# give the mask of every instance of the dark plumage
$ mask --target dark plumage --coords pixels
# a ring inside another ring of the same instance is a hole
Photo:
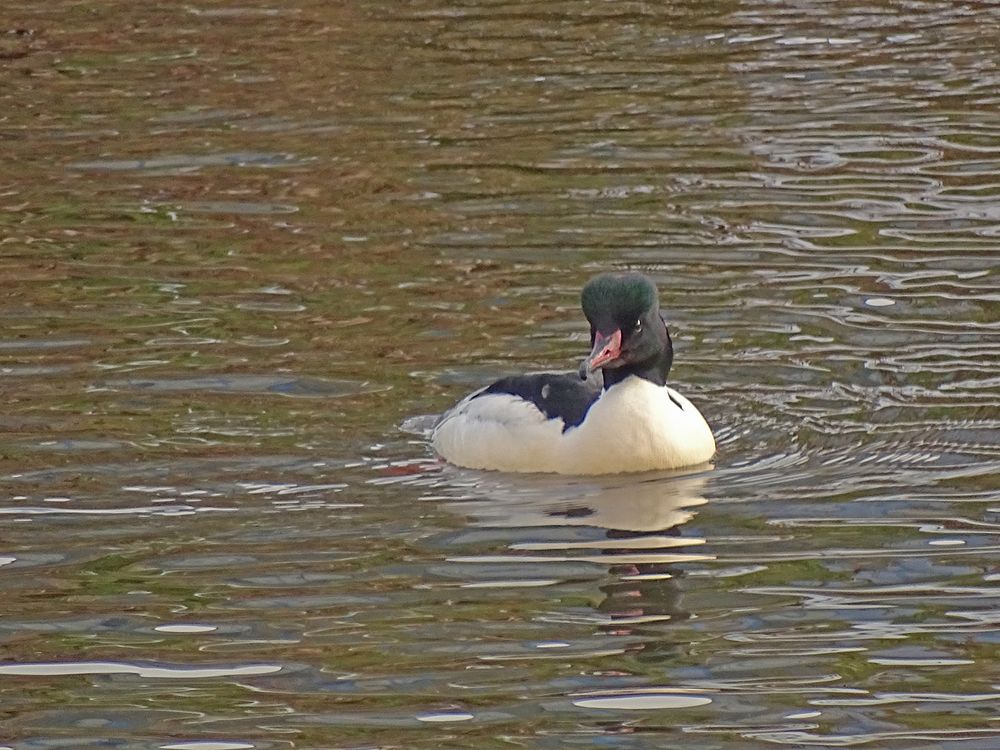
[[[560,419],[563,423],[563,432],[582,423],[588,410],[601,394],[601,380],[594,377],[584,380],[575,375],[551,373],[543,373],[505,377],[495,382],[476,395],[478,397],[490,394],[510,394],[531,402],[550,419]]]

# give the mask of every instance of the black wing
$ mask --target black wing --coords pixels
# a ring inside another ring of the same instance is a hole
[[[601,394],[602,384],[600,376],[591,376],[585,381],[575,374],[542,373],[505,377],[495,382],[476,395],[505,394],[519,397],[532,403],[550,419],[560,419],[564,422],[563,432],[582,423],[589,409]]]

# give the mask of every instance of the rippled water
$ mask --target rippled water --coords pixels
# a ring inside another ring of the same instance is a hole
[[[32,748],[660,748],[834,747],[995,749],[1000,746],[1000,566],[1000,278],[1000,65],[993,49],[1000,13],[993,3],[556,2],[146,3],[49,1],[9,11],[0,29],[0,298],[0,516],[1,747]],[[613,268],[640,268],[658,281],[678,352],[673,379],[713,423],[721,448],[711,471],[588,479],[518,476],[461,471],[435,462],[419,427],[467,390],[505,372],[575,367],[587,343],[576,295],[590,274]]]

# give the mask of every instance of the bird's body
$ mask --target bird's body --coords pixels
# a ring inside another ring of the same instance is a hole
[[[561,418],[548,416],[532,402],[514,394],[478,392],[468,397],[447,413],[434,430],[433,443],[436,450],[450,462],[464,467],[519,472],[552,472],[578,475],[644,471],[693,465],[707,461],[716,452],[712,432],[698,410],[683,396],[669,388],[632,376],[602,393],[594,400],[580,424],[566,428]]]
[[[716,451],[712,431],[692,403],[664,383],[672,361],[672,344],[659,313],[655,287],[639,274],[595,277],[584,289],[583,306],[591,325],[593,350],[578,375],[545,373],[504,378],[465,398],[443,416],[433,431],[432,442],[437,452],[448,461],[463,467],[518,472],[554,472],[564,474],[601,474],[675,468],[707,462]],[[601,368],[603,377],[596,378],[596,370]]]

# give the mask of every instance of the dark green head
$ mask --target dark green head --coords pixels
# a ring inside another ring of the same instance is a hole
[[[633,374],[660,385],[664,385],[672,363],[672,344],[664,322],[660,316],[657,289],[649,279],[639,273],[602,274],[590,280],[583,289],[581,299],[582,308],[590,324],[592,352],[580,368],[583,377],[597,369],[602,369],[605,389]]]
[[[582,308],[591,326],[604,333],[609,333],[615,329],[624,329],[634,324],[637,320],[656,313],[659,307],[657,289],[649,279],[638,273],[623,273],[619,274],[604,274],[593,278],[583,288],[581,298]]]

